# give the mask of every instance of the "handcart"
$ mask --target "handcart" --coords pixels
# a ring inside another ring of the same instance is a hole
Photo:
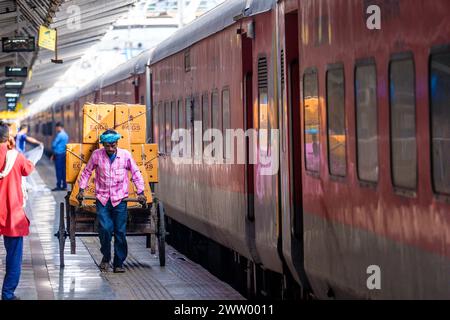
[[[66,238],[69,237],[70,241],[71,254],[76,254],[76,237],[91,237],[98,236],[98,222],[96,218],[96,214],[92,212],[92,206],[85,205],[85,200],[95,200],[95,197],[84,197],[83,202],[78,206],[72,206],[69,202],[71,192],[69,191],[65,198],[65,202],[60,202],[59,229],[55,235],[59,240],[60,268],[64,268],[64,251]],[[156,246],[158,246],[158,250],[160,266],[165,266],[166,257],[165,248],[165,241],[166,231],[164,218],[165,214],[163,203],[156,198],[153,198],[153,202],[139,208],[128,208],[127,236],[146,236],[146,245],[150,250],[152,254],[156,254]],[[123,200],[132,203],[138,203],[137,199],[128,198]]]
[[[144,179],[145,194],[149,202],[144,206],[137,204],[136,191],[132,192],[132,185],[130,179],[130,198],[126,199],[128,209],[127,236],[146,236],[146,245],[154,255],[158,246],[159,261],[161,266],[165,266],[165,237],[164,208],[162,203],[152,194],[153,185],[158,182],[158,144],[146,144],[146,105],[131,105],[120,103],[116,103],[112,105],[103,103],[97,104],[86,103],[83,107],[83,143],[72,143],[67,145],[66,152],[66,182],[72,184],[72,188],[65,197],[65,203],[60,203],[60,216],[59,229],[55,235],[59,240],[60,266],[64,268],[64,252],[65,240],[69,236],[71,248],[71,254],[76,254],[76,237],[98,236],[98,225],[95,202],[94,172],[89,181],[85,196],[80,204],[76,198],[79,188],[79,178],[94,150],[100,148],[99,137],[108,128],[113,128],[123,137],[119,141],[119,148],[128,150],[136,163]]]

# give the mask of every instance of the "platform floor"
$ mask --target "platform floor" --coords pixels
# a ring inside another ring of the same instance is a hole
[[[54,235],[57,230],[59,222],[59,203],[63,201],[66,192],[50,192],[55,185],[54,165],[46,158],[39,162],[37,169],[29,178],[29,183],[33,185],[34,191],[30,192],[26,210],[31,223],[30,236],[24,238],[24,254],[21,281],[15,293],[24,300],[82,299],[87,300],[164,300],[181,299],[210,300],[223,299],[240,300],[245,298],[227,284],[219,280],[199,265],[194,263],[171,247],[167,245],[166,267],[160,267],[158,255],[152,255],[145,245],[145,237],[128,237],[129,254],[125,264],[126,274],[102,273],[97,269],[102,257],[98,238],[76,238],[77,252],[74,256],[70,254],[70,242],[66,240],[65,253],[65,266],[62,270],[59,265],[59,251],[58,240]],[[4,280],[5,251],[2,242],[0,248],[0,286]]]

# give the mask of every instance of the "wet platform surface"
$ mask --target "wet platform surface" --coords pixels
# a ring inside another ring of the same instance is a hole
[[[26,210],[31,223],[30,236],[24,238],[24,254],[21,280],[15,293],[24,300],[80,299],[87,300],[160,300],[182,299],[209,300],[221,299],[241,300],[242,296],[227,284],[219,280],[199,265],[194,263],[166,244],[166,267],[159,267],[158,252],[154,256],[146,246],[145,237],[128,237],[128,256],[125,263],[126,273],[122,274],[109,273],[100,273],[98,266],[102,258],[98,237],[76,238],[77,252],[74,256],[70,254],[70,243],[67,238],[65,249],[65,268],[60,268],[58,239],[54,236],[59,226],[59,203],[63,201],[66,192],[50,192],[56,183],[53,165],[48,159],[42,159],[38,165],[36,170],[28,180],[34,190],[30,192]],[[4,276],[5,251],[2,243],[0,249],[0,286]]]

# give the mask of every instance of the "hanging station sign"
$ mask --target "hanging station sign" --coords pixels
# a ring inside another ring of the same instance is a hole
[[[49,50],[54,51],[56,50],[56,39],[57,35],[56,30],[52,29],[50,29],[44,26],[40,26],[39,31],[38,46]]]

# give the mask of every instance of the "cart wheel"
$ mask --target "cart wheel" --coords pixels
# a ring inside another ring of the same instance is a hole
[[[57,235],[57,236],[59,240],[59,246],[60,264],[60,268],[64,268],[64,252],[66,236],[65,221],[64,207],[64,203],[62,201],[60,204],[60,218],[59,229]]]
[[[158,248],[159,254],[160,266],[165,266],[165,262],[166,258],[165,253],[165,237],[166,233],[165,226],[165,215],[164,208],[162,202],[158,202]]]

